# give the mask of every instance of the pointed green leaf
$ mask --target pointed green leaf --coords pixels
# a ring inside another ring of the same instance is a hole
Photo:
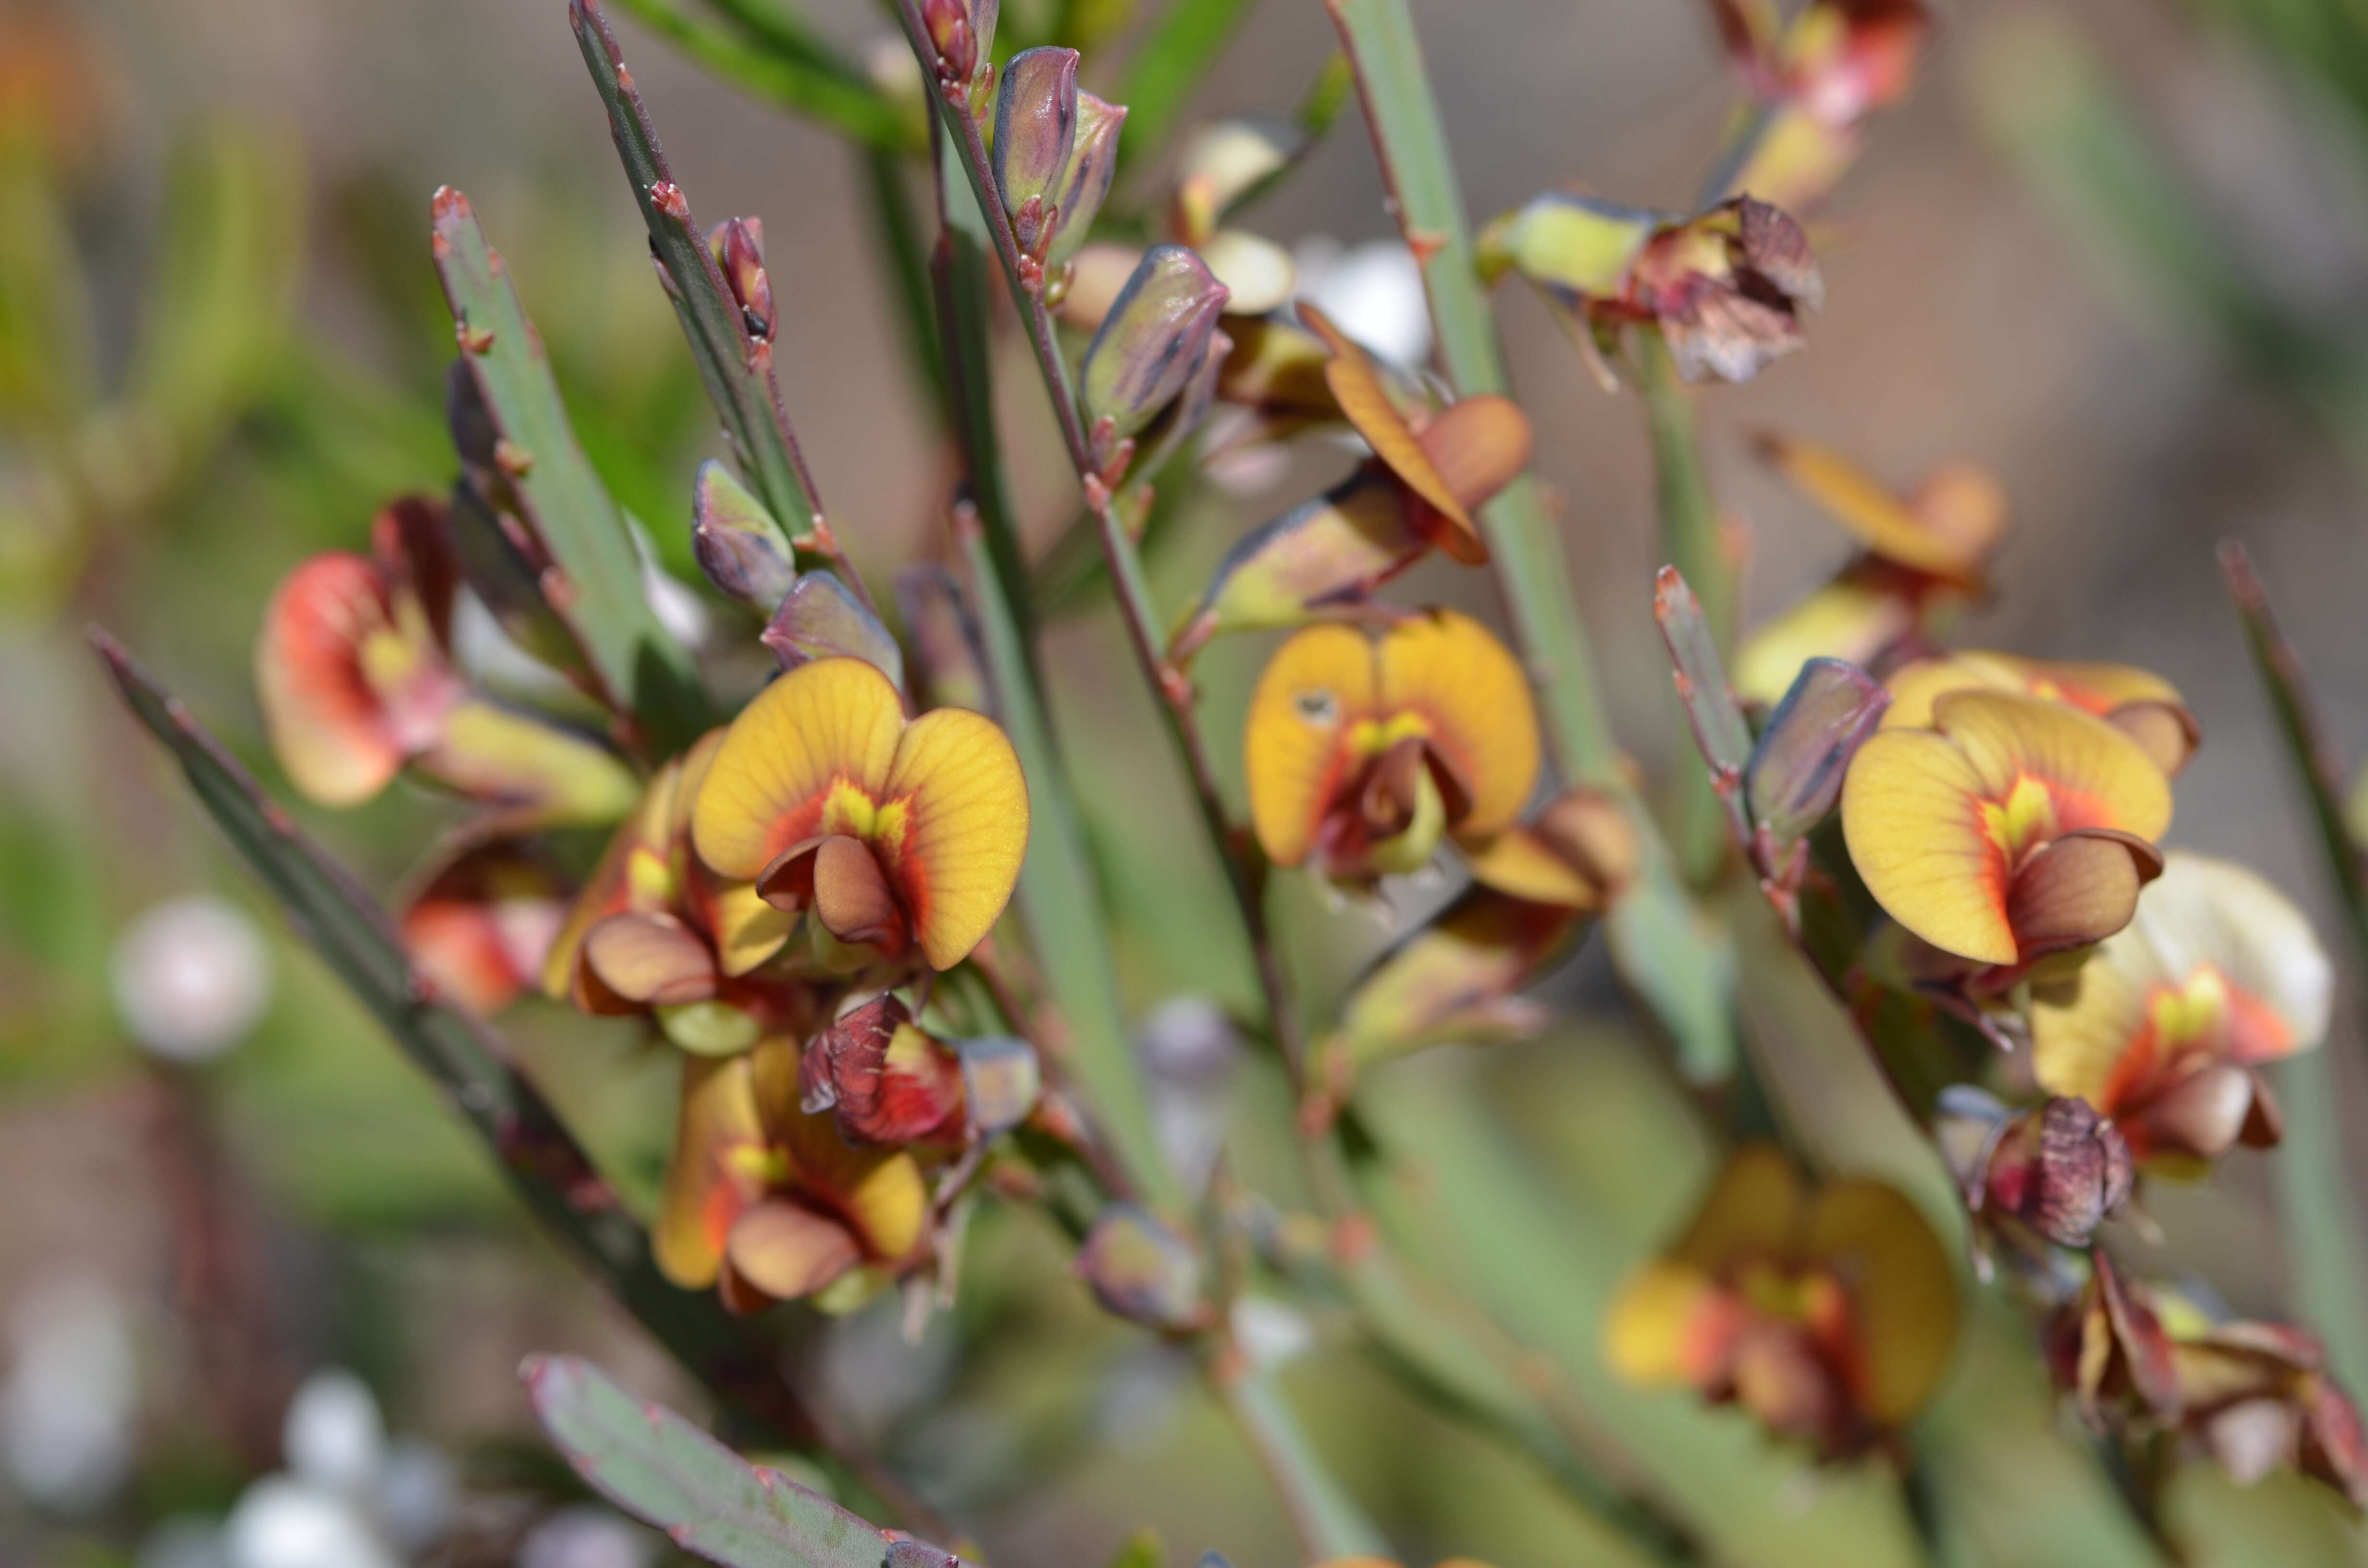
[[[553,606],[567,619],[606,690],[617,704],[638,718],[656,750],[678,750],[705,727],[708,709],[687,653],[659,622],[644,594],[642,564],[621,512],[587,460],[568,422],[552,374],[503,261],[488,242],[465,195],[444,187],[432,204],[432,252],[454,320],[461,352],[495,442],[492,453],[462,453],[464,460],[493,459],[479,489],[506,490],[565,585],[565,603]]]
[[[890,1559],[890,1541],[881,1529],[769,1469],[754,1467],[673,1411],[637,1401],[594,1367],[572,1356],[530,1357],[520,1369],[530,1400],[547,1435],[588,1484],[622,1510],[666,1532],[677,1547],[730,1568],[879,1568]]]

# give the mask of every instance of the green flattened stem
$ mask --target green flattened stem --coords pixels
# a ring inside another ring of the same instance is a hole
[[[688,654],[659,622],[645,596],[641,562],[622,514],[578,445],[551,371],[506,266],[488,242],[465,195],[444,187],[431,203],[431,250],[456,326],[462,361],[495,440],[493,456],[536,539],[568,584],[568,603],[559,607],[607,693],[620,709],[635,717],[651,745],[663,755],[689,744],[708,722],[708,706]]]
[[[590,1486],[624,1512],[667,1534],[677,1548],[728,1568],[879,1568],[898,1559],[881,1529],[773,1471],[753,1466],[670,1409],[636,1400],[592,1365],[572,1356],[529,1357],[519,1372],[538,1419],[552,1442]],[[944,1568],[951,1554],[933,1549],[913,1561]]]
[[[2293,1055],[2275,1069],[2284,1132],[2274,1160],[2294,1287],[2305,1317],[2325,1341],[2339,1379],[2354,1391],[2368,1387],[2368,1259],[2362,1258],[2362,1221],[2351,1199],[2355,1179],[2345,1160],[2331,1046]],[[2345,829],[2336,771],[2305,687],[2300,660],[2275,621],[2267,596],[2242,545],[2231,540],[2221,547],[2220,562],[2255,669],[2262,683],[2296,785],[2309,812],[2353,942],[2356,980],[2368,970],[2368,892],[2359,851]]]
[[[1586,631],[1572,592],[1569,566],[1533,480],[1523,475],[1481,510],[1480,520],[1565,781],[1609,789],[1630,804],[1641,852],[1637,881],[1607,915],[1605,931],[1619,971],[1677,1044],[1681,1066],[1691,1077],[1716,1080],[1731,1070],[1737,1051],[1725,979],[1731,964],[1723,944],[1697,915],[1677,878],[1668,847],[1630,794],[1597,684]],[[1381,166],[1407,242],[1420,257],[1441,358],[1458,394],[1506,393],[1509,388],[1493,318],[1475,267],[1470,227],[1406,0],[1336,0],[1330,9],[1353,66]]]

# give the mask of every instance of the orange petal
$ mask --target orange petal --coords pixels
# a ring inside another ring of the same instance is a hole
[[[256,676],[267,728],[276,755],[296,788],[309,798],[333,806],[358,803],[382,790],[407,757],[432,744],[440,732],[443,710],[461,695],[459,685],[420,628],[401,627],[383,570],[366,557],[336,551],[305,561],[282,582],[268,608],[256,655]]]
[[[748,1056],[710,1058],[684,1056],[676,1146],[665,1180],[653,1241],[655,1259],[665,1277],[686,1289],[701,1289],[715,1282],[732,1222],[761,1187],[751,1159],[760,1149],[761,1134]]]
[[[906,729],[895,748],[884,788],[887,799],[903,805],[902,825],[874,845],[912,924],[915,937],[929,964],[941,971],[962,960],[990,930],[1008,902],[1024,856],[1030,822],[1026,781],[1009,741],[992,721],[966,710],[945,708],[927,713]]]
[[[1915,1414],[1935,1388],[1954,1347],[1961,1306],[1956,1271],[1948,1252],[1913,1203],[1887,1184],[1848,1178],[1826,1186],[1814,1201],[1807,1221],[1805,1247],[1811,1256],[1831,1262],[1850,1289],[1852,1323],[1861,1357],[1859,1395],[1863,1412],[1884,1426],[1897,1426]]]
[[[553,868],[510,839],[498,839],[469,846],[433,871],[419,891],[404,902],[400,923],[404,941],[432,984],[472,1011],[488,1014],[506,1006],[537,979],[567,912]]]
[[[2128,842],[2121,835],[2085,831],[2065,835],[2043,847],[2016,874],[2007,897],[2008,916],[2018,941],[2021,961],[2100,942],[2127,926],[2135,909],[2142,884],[2159,872],[2160,854],[2144,842]]]
[[[626,1003],[667,1007],[706,999],[715,994],[717,977],[713,957],[706,943],[670,915],[620,914],[600,921],[587,934],[584,947],[584,964],[603,988]]]
[[[1461,846],[1465,867],[1476,883],[1517,899],[1591,913],[1603,903],[1604,888],[1557,852],[1544,838],[1531,829],[1517,825],[1485,840]]]
[[[1383,712],[1411,709],[1428,722],[1428,738],[1452,767],[1471,798],[1467,812],[1448,825],[1460,834],[1486,835],[1510,826],[1530,797],[1541,765],[1541,741],[1529,680],[1512,653],[1481,623],[1454,611],[1440,610],[1400,623],[1384,635],[1379,647],[1378,704]]]
[[[1436,542],[1455,559],[1466,564],[1482,564],[1489,559],[1487,550],[1464,506],[1389,393],[1379,369],[1364,350],[1312,305],[1303,301],[1299,308],[1301,318],[1328,347],[1333,356],[1325,368],[1326,382],[1353,427],[1398,478],[1434,509],[1447,525]]]
[[[788,1200],[776,1199],[755,1204],[740,1215],[730,1230],[726,1248],[733,1269],[744,1280],[774,1300],[797,1300],[823,1290],[860,1262],[860,1249],[844,1223]]]
[[[844,657],[818,660],[788,672],[768,686],[733,722],[709,767],[692,808],[692,834],[700,859],[727,878],[750,880],[791,845],[821,833],[833,786],[843,785],[876,800],[884,787],[904,726],[902,701],[886,676],[868,662]]]
[[[1334,623],[1307,628],[1287,640],[1269,661],[1251,698],[1245,746],[1245,764],[1254,830],[1268,858],[1277,865],[1296,866],[1311,853],[1319,820],[1356,763],[1348,747],[1350,728],[1376,712],[1378,676],[1372,643],[1360,631]]]
[[[1969,548],[1962,533],[1937,530],[1913,507],[1834,450],[1815,444],[1770,435],[1761,437],[1760,451],[1774,466],[1847,529],[1872,554],[1972,591],[1981,587],[1981,550]]]
[[[1419,431],[1418,442],[1450,493],[1467,507],[1481,506],[1519,475],[1530,464],[1533,435],[1527,418],[1511,400],[1491,394],[1478,394],[1460,400],[1437,413]]]

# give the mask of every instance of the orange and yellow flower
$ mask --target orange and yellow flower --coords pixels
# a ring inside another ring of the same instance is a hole
[[[2328,1025],[2332,994],[2332,970],[2305,915],[2267,883],[2243,867],[2185,852],[2167,856],[2163,876],[2142,895],[2129,926],[2105,941],[2076,974],[2035,991],[2032,1019],[2033,1073],[2049,1092],[2083,1098],[2113,1122],[2139,1161],[2157,1172],[2197,1172],[2239,1142],[2259,1146],[2276,1142],[2280,1125],[2261,1065],[2320,1043]]]
[[[268,609],[256,653],[256,674],[269,740],[290,781],[310,799],[329,805],[356,805],[380,793],[405,767],[523,822],[587,824],[613,822],[632,805],[636,781],[617,758],[589,739],[488,700],[472,690],[450,660],[450,619],[458,580],[441,507],[416,497],[393,503],[373,521],[371,553],[327,552],[303,562],[281,583]]]
[[[759,898],[780,909],[807,912],[818,952],[900,962],[915,951],[939,971],[961,961],[990,929],[1011,896],[1030,828],[1027,788],[1009,742],[991,720],[962,709],[939,709],[907,722],[897,690],[874,665],[842,656],[801,665],[771,683],[731,725],[697,790],[690,824],[699,857],[722,878],[752,883]]]
[[[1715,7],[1723,34],[1754,93],[1766,106],[1764,122],[1755,125],[1748,155],[1736,162],[1725,188],[1730,194],[1750,194],[1795,211],[1814,205],[1829,191],[1857,153],[1865,119],[1906,94],[1933,20],[1923,0],[1817,0],[1784,27],[1774,6],[1757,0],[1719,0]]]
[[[2139,742],[2109,723],[2061,703],[1991,690],[1957,690],[1932,702],[1930,727],[1888,727],[1868,740],[1852,759],[1842,790],[1842,818],[1850,855],[1871,894],[1900,926],[1932,948],[1978,964],[2011,967],[2100,941],[2128,924],[2140,887],[2160,871],[2158,840],[2172,816],[2169,782]]]
[[[1750,633],[1738,651],[1734,668],[1735,689],[1746,700],[1771,705],[1781,699],[1807,659],[1822,656],[1842,659],[1882,674],[1899,650],[1926,648],[1962,608],[1986,593],[1985,562],[2004,531],[2005,502],[1998,484],[1984,472],[1963,465],[1944,465],[1906,496],[1896,494],[1836,452],[1807,442],[1770,436],[1760,439],[1761,455],[1852,537],[1860,551],[1832,581]]]
[[[478,1013],[495,1012],[536,983],[568,910],[566,892],[552,867],[515,840],[498,838],[470,845],[433,867],[404,902],[398,924],[407,949],[438,993]]]
[[[1691,1387],[1713,1401],[1739,1403],[1775,1434],[1808,1441],[1826,1458],[1858,1453],[1905,1424],[1931,1393],[1953,1349],[1960,1307],[1954,1271],[1941,1244],[1910,1201],[1886,1184],[1845,1178],[1811,1190],[1780,1152],[1763,1145],[1742,1149],[1729,1160],[1695,1218],[1671,1251],[1633,1273],[1614,1299],[1604,1324],[1605,1353],[1615,1373],[1636,1385]]]
[[[740,1055],[685,1058],[677,1144],[663,1188],[653,1247],[662,1273],[688,1290],[720,1284],[726,1304],[748,1311],[773,1300],[816,1298],[825,1308],[852,1307],[887,1278],[916,1261],[926,1234],[928,1205],[926,1183],[914,1155],[900,1149],[857,1149],[844,1141],[830,1113],[800,1109],[800,1051],[794,1040],[776,1039]]]
[[[1253,826],[1269,859],[1283,867],[1311,863],[1334,881],[1357,881],[1422,868],[1449,835],[1481,839],[1512,826],[1534,783],[1540,765],[1540,743],[1532,698],[1518,661],[1485,627],[1457,612],[1440,610],[1411,617],[1377,636],[1346,625],[1318,625],[1296,633],[1277,651],[1254,692],[1247,723],[1246,759]]]

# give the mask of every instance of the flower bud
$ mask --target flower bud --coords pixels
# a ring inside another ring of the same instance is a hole
[[[1835,808],[1850,756],[1877,727],[1892,699],[1883,685],[1859,667],[1838,659],[1816,658],[1806,662],[1755,744],[1746,774],[1750,817],[1782,846],[1805,836]]]
[[[1057,208],[1050,217],[1053,226],[1043,258],[1048,269],[1064,266],[1084,244],[1094,220],[1108,194],[1117,165],[1120,137],[1128,110],[1125,106],[1110,104],[1091,93],[1080,91],[1076,94],[1076,126],[1072,151],[1058,189]]]
[[[2081,1098],[2054,1097],[2029,1110],[2012,1114],[1986,1094],[1960,1085],[1942,1094],[1941,1135],[1969,1206],[1976,1214],[2012,1217],[2058,1246],[2086,1248],[2099,1225],[2130,1197],[2135,1169],[2129,1147],[2117,1130]]]
[[[720,592],[762,613],[771,613],[798,580],[791,541],[758,500],[720,462],[711,459],[700,468],[694,486],[694,554],[704,574]]]
[[[1100,1304],[1113,1315],[1156,1329],[1189,1328],[1201,1317],[1200,1261],[1190,1244],[1148,1211],[1132,1204],[1120,1203],[1106,1209],[1088,1234],[1078,1256],[1077,1267]]]
[[[997,7],[995,0],[974,6],[964,0],[923,0],[923,19],[938,54],[940,70],[945,78],[956,83],[968,82],[989,50]]]
[[[1005,67],[996,98],[993,155],[996,183],[1022,256],[1041,264],[1045,256],[1076,143],[1080,107],[1076,80],[1079,57],[1075,50],[1042,45],[1019,53]]]
[[[1206,355],[1229,295],[1195,253],[1181,245],[1161,245],[1145,253],[1087,350],[1081,369],[1080,393],[1098,466],[1108,467],[1120,459],[1119,444],[1138,433],[1185,388]]]
[[[955,1043],[970,1122],[978,1134],[988,1138],[1019,1124],[1034,1108],[1042,1088],[1042,1072],[1035,1051],[1026,1041],[1008,1035],[962,1040]]]
[[[774,302],[763,260],[761,219],[730,218],[710,232],[709,243],[728,288],[742,312],[743,323],[751,338],[769,342],[778,324]]]
[[[959,1136],[963,1107],[964,1075],[960,1062],[946,1046],[916,1026],[902,1000],[884,994],[837,1019],[812,1042],[800,1067],[805,1105],[829,1104],[843,1137],[857,1146],[901,1146],[919,1142],[944,1142]]]
[[[800,576],[783,597],[760,639],[785,670],[822,658],[846,656],[860,658],[876,666],[900,690],[904,685],[903,657],[900,647],[874,615],[829,571],[815,571]]]

